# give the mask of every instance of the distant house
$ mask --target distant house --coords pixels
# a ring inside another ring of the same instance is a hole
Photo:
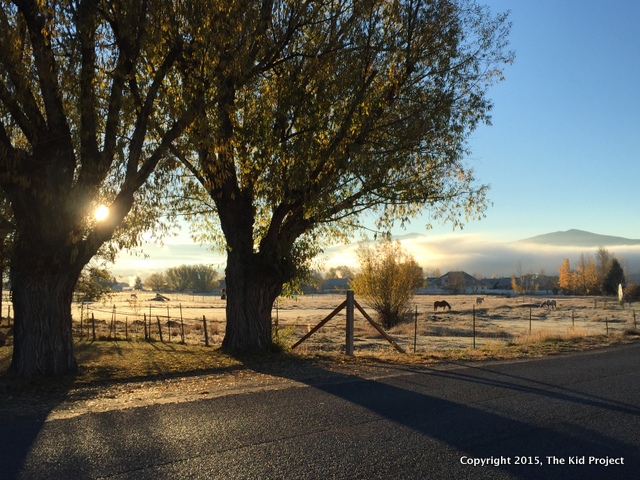
[[[129,284],[128,282],[116,282],[111,286],[111,290],[119,292],[128,291],[132,290],[132,288]]]
[[[463,271],[451,271],[429,282],[429,289],[440,290],[452,293],[475,293],[481,290],[484,284],[479,280]]]
[[[512,285],[511,278],[507,277],[500,277],[502,278],[491,279],[491,283],[490,281],[487,288],[489,290],[508,291],[512,291],[513,289]]]

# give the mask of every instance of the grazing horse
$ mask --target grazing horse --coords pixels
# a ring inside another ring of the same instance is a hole
[[[557,308],[556,301],[554,300],[546,300],[540,304],[540,307],[546,306],[548,310],[549,309],[555,309]]]
[[[436,309],[442,306],[443,310],[447,307],[450,311],[451,309],[451,308],[450,304],[446,301],[442,300],[443,301],[435,301],[434,304],[434,311],[438,310]]]
[[[484,302],[484,298],[482,297],[477,297],[476,300],[476,305],[479,305],[483,303]]]

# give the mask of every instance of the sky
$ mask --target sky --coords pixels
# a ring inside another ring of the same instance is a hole
[[[505,274],[520,268],[536,271],[540,268],[557,270],[553,263],[543,265],[545,256],[556,258],[549,252],[537,252],[533,259],[526,257],[526,252],[511,252],[510,242],[546,233],[574,229],[635,239],[640,238],[640,226],[636,220],[640,207],[640,56],[640,2],[636,0],[579,0],[479,0],[495,13],[510,10],[511,31],[509,48],[517,55],[514,64],[505,68],[505,80],[490,88],[488,95],[493,101],[492,126],[480,126],[469,138],[470,155],[466,162],[474,169],[477,182],[491,186],[488,196],[493,203],[483,220],[470,222],[461,230],[452,231],[451,225],[436,224],[427,232],[424,227],[429,217],[414,220],[405,230],[396,229],[395,234],[420,233],[427,237],[414,241],[410,251],[427,268],[472,270],[473,260],[487,256],[482,275]],[[193,258],[201,258],[203,263],[219,264],[224,259],[189,246],[181,250],[178,244],[190,242],[184,233],[168,242],[163,251],[154,246],[144,249],[152,257],[131,267],[125,254],[113,269],[124,273],[159,268],[168,264],[194,263]],[[331,266],[353,260],[353,249],[337,247],[327,252],[326,263]],[[499,258],[502,266],[491,271],[491,262]]]
[[[492,126],[479,128],[469,140],[472,154],[468,159],[480,181],[491,185],[489,196],[495,205],[487,211],[485,220],[468,224],[464,231],[490,234],[504,240],[516,240],[544,233],[572,228],[631,238],[640,238],[640,229],[635,220],[640,202],[637,192],[640,185],[640,72],[640,3],[636,0],[614,0],[607,2],[596,0],[486,0],[493,11],[510,10],[511,29],[510,46],[516,55],[515,63],[505,69],[505,81],[491,88],[489,95],[494,103]],[[431,233],[444,233],[448,228],[439,227]]]

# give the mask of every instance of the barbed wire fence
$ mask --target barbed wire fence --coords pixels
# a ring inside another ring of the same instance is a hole
[[[203,315],[193,315],[188,308],[183,308],[182,302],[167,304],[162,303],[130,301],[128,306],[89,303],[81,302],[75,306],[75,311],[79,313],[78,318],[73,320],[74,335],[81,338],[86,338],[92,341],[105,340],[132,340],[159,341],[165,343],[202,344],[209,346],[214,343],[224,330],[225,320],[219,318],[219,314],[214,317]]]
[[[514,337],[541,334],[551,335],[583,330],[587,335],[614,335],[627,331],[638,332],[638,315],[631,304],[622,308],[612,299],[600,297],[592,299],[593,305],[589,312],[567,308],[556,312],[553,320],[548,317],[552,312],[534,303],[529,304],[523,299],[518,305],[521,313],[501,329],[497,314],[481,307],[463,308],[449,312],[433,312],[422,306],[422,312],[415,306],[414,323],[410,322],[389,333],[408,351],[426,351],[441,343],[442,338],[457,339],[458,348],[476,348],[489,341],[512,341]],[[72,309],[73,333],[76,338],[94,341],[128,340],[212,346],[221,343],[226,323],[225,302],[213,296],[197,296],[183,293],[170,302],[130,297],[127,302],[75,302]],[[278,301],[274,310],[274,327],[277,332],[289,329],[289,336],[295,341],[317,322],[312,318],[305,318],[303,309],[295,320],[278,318]],[[321,328],[329,334],[317,342],[309,342],[311,348],[340,349],[341,343],[331,342],[329,338],[344,330],[343,315]],[[13,326],[13,308],[9,294],[3,296],[3,310],[0,314],[0,326]],[[356,338],[356,346],[366,344],[370,336],[366,333],[370,328],[357,320],[356,327],[361,338]],[[597,317],[592,314],[596,309],[599,313]],[[328,312],[334,307],[327,307]]]

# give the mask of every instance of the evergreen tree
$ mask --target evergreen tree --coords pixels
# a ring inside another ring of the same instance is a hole
[[[625,277],[623,269],[618,260],[614,257],[611,261],[609,269],[605,277],[604,282],[604,289],[605,293],[610,295],[617,294],[619,285],[625,282]]]

